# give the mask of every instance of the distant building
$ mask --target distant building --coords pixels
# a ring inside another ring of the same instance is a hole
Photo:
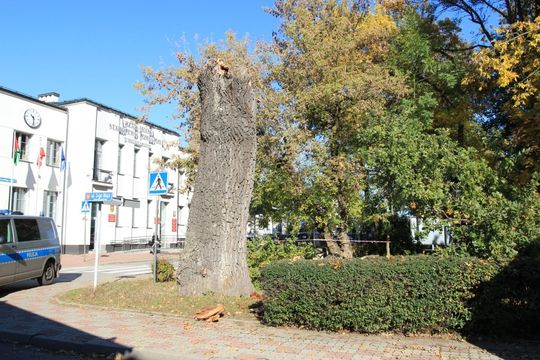
[[[0,209],[20,211],[29,215],[41,215],[53,217],[57,224],[64,252],[69,253],[82,253],[86,249],[92,249],[99,228],[102,248],[107,251],[144,247],[155,232],[157,197],[148,195],[149,172],[158,170],[159,166],[155,161],[165,162],[175,154],[179,154],[179,135],[175,132],[154,124],[137,122],[136,117],[88,99],[82,99],[60,102],[58,93],[41,94],[37,99],[0,86]],[[188,194],[180,192],[186,179],[184,173],[168,169],[168,192],[160,197],[159,236],[162,241],[174,244],[185,237],[188,212]],[[97,218],[97,204],[91,204],[88,215],[81,212],[85,193],[111,191],[118,205],[102,205],[101,218]],[[18,164],[14,164],[15,143],[19,146],[20,156]]]

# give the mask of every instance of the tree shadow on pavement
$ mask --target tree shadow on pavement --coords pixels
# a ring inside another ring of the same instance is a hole
[[[71,351],[81,354],[97,354],[106,356],[112,354],[128,354],[132,352],[133,348],[114,342],[115,338],[102,338],[47,318],[33,313],[9,304],[4,301],[0,301],[0,316],[2,319],[2,326],[0,329],[0,339],[19,343],[25,345],[30,345],[55,351],[60,350]]]
[[[0,286],[0,298],[16,292],[33,288],[40,286],[36,280],[25,280],[8,285]],[[62,283],[71,282],[80,277],[82,275],[79,273],[71,273],[63,274],[61,273],[59,277],[54,281],[57,283]]]

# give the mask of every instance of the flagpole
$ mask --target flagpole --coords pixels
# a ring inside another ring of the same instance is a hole
[[[65,206],[66,208],[67,197],[66,182],[67,174],[69,170],[69,163],[66,161],[65,167],[63,173],[63,179],[62,200],[62,237],[61,241],[62,247],[62,251],[65,255],[65,249],[66,243],[65,245],[66,228],[65,219],[66,211]]]
[[[9,184],[8,205],[8,209],[11,213],[12,209],[12,204],[13,182],[14,178],[15,160],[15,147],[16,131],[13,132],[12,145],[12,165],[11,178]]]
[[[37,168],[36,190],[36,214],[37,216],[41,215],[39,211],[39,191],[40,173],[40,168],[41,166],[39,165],[40,157],[39,149],[38,149]],[[40,141],[39,148],[41,149],[42,140],[40,136]]]

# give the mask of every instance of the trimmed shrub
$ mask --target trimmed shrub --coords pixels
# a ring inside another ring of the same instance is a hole
[[[249,240],[247,244],[248,248],[247,260],[250,278],[256,288],[260,288],[259,277],[263,268],[272,262],[285,259],[311,259],[321,252],[310,243],[295,243],[293,239],[279,240],[275,240],[267,236],[268,237],[259,237]]]
[[[540,338],[540,257],[523,257],[514,260],[500,271],[490,281],[483,284],[476,291],[477,295],[471,303],[472,313],[472,319],[466,330],[470,333],[480,333],[503,336],[515,336],[529,338]]]
[[[408,333],[421,332],[443,332],[462,329],[472,317],[468,303],[478,285],[492,277],[496,268],[493,264],[479,259],[468,257],[418,256],[370,259],[303,261],[283,261],[271,264],[262,270],[261,284],[265,294],[263,320],[270,325],[291,325],[320,330],[349,330],[370,333],[393,331]]]
[[[160,282],[166,282],[171,281],[175,279],[175,269],[174,267],[168,260],[158,259],[157,264],[157,281]],[[152,265],[152,272],[153,270],[153,263]]]

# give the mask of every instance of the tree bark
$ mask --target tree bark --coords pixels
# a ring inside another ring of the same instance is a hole
[[[194,184],[194,192],[190,208],[185,249],[181,255],[177,273],[177,279],[180,293],[186,295],[201,295],[209,292],[226,295],[248,295],[254,290],[248,274],[246,233],[255,167],[256,143],[255,116],[255,100],[250,81],[245,72],[234,74],[218,60],[209,62],[202,71],[198,81],[201,105],[201,137],[198,167]]]

